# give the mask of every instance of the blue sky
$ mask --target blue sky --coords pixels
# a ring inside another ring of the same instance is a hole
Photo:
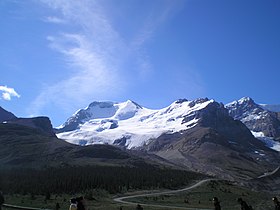
[[[280,0],[274,0],[134,0],[16,0],[0,0],[1,27],[0,38],[0,95],[0,106],[21,117],[44,115],[50,116],[54,126],[61,124],[78,109],[86,107],[92,101],[108,100],[121,102],[130,99],[148,108],[163,108],[179,98],[194,99],[200,97],[212,98],[220,102],[227,103],[245,96],[250,96],[258,103],[280,104],[279,92],[280,64]]]

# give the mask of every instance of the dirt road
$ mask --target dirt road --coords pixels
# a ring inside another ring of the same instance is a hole
[[[216,179],[207,179],[199,181],[195,184],[185,188],[177,190],[173,190],[160,192],[154,192],[142,194],[137,195],[127,196],[116,198],[115,197],[114,201],[125,204],[135,205],[139,204],[143,206],[158,207],[163,208],[176,209],[195,210],[210,210],[210,209],[192,208],[182,207],[174,206],[158,205],[150,204],[138,203],[127,201],[125,201],[126,199],[142,197],[149,196],[161,195],[168,194],[173,194],[181,192],[190,190],[195,188],[205,183]]]

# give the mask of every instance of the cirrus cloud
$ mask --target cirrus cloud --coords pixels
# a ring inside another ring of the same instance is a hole
[[[47,22],[57,24],[65,24],[66,23],[65,20],[62,19],[58,17],[53,16],[49,16],[45,18],[44,21]]]
[[[113,21],[115,19],[111,11],[105,6],[108,6],[105,2],[92,0],[41,0],[40,2],[52,10],[52,16],[45,17],[45,22],[49,22],[59,24],[60,30],[56,32],[52,32],[46,37],[49,43],[49,47],[59,53],[64,59],[69,71],[65,73],[66,77],[54,84],[45,84],[43,89],[30,106],[32,114],[39,114],[44,107],[51,104],[67,110],[67,106],[73,106],[73,101],[75,101],[75,105],[81,105],[87,103],[94,98],[101,100],[119,96],[128,89],[131,84],[137,83],[139,79],[146,78],[153,69],[148,55],[145,49],[145,44],[152,37],[156,30],[169,16],[176,6],[173,1],[169,1],[157,10],[149,9],[149,18],[140,21],[140,27],[136,27],[132,32],[132,36],[128,38],[121,32],[119,24]]]

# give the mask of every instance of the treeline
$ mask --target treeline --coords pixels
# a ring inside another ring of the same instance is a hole
[[[126,191],[131,189],[135,189],[176,188],[189,184],[189,182],[200,177],[201,175],[191,172],[169,169],[164,169],[148,165],[133,167],[120,167],[98,166],[76,167],[54,168],[50,168],[42,170],[28,169],[17,169],[0,171],[0,189],[7,193],[16,193],[25,194],[29,193],[33,194],[60,193],[70,193],[85,192],[92,189],[103,189],[111,193],[117,193]]]

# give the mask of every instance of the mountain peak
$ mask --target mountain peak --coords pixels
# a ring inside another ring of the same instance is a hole
[[[134,104],[137,108],[142,109],[143,107],[134,101],[132,100],[127,100],[126,103],[130,103]]]
[[[135,102],[131,100],[127,100],[127,101],[119,103],[118,102],[104,101],[96,101],[92,102],[89,106],[83,109],[81,109],[77,111],[62,125],[57,128],[58,133],[59,132],[63,132],[75,130],[85,123],[95,119],[104,119],[119,120],[123,120],[128,119],[134,116],[142,107]]]
[[[244,97],[243,97],[238,100],[236,100],[230,103],[231,104],[239,104],[252,103],[252,102],[255,103],[253,99],[250,97],[246,97],[248,96]]]
[[[182,104],[186,102],[188,102],[188,105],[191,107],[195,106],[195,105],[204,103],[208,101],[210,101],[207,97],[205,98],[200,98],[193,100],[189,100],[184,98],[176,100],[173,104]],[[213,101],[215,100],[210,100]]]
[[[259,105],[255,103],[253,99],[249,97],[244,97],[240,99],[227,104],[224,106],[230,111],[230,115],[235,116],[235,117],[238,115],[244,115],[244,113],[251,112],[254,110],[263,111],[263,110]]]
[[[226,105],[226,107],[229,111],[230,117],[231,115],[234,119],[242,121],[252,132],[256,137],[260,136],[271,137],[276,139],[280,139],[280,121],[279,121],[277,113],[270,112],[269,110],[266,110],[264,106],[255,103],[252,99],[248,97],[244,97],[244,98]]]
[[[122,104],[127,104],[125,105],[130,104],[134,105],[138,108],[142,108],[142,106],[141,106],[135,102],[131,100],[128,100],[124,102],[120,102],[104,101],[96,101],[92,102],[89,106],[85,108],[85,110],[89,109],[93,107],[108,108],[115,106],[113,105]]]
[[[232,102],[225,105],[226,108],[242,107],[246,109],[250,109],[259,108],[261,107],[257,104],[255,102],[252,98],[248,97],[244,97],[240,99]]]
[[[244,97],[238,100],[239,105],[240,104],[247,103],[255,103],[253,99],[249,97]]]
[[[176,104],[180,104],[186,102],[188,102],[188,100],[184,98],[183,99],[179,99],[175,101]]]

